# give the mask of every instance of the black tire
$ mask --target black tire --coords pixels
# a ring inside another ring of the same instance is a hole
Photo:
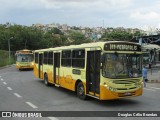
[[[79,84],[78,82],[77,89],[77,95],[80,99],[85,100],[87,99],[87,96],[85,94],[85,90],[83,85],[81,81]]]
[[[49,86],[48,78],[47,74],[44,74],[44,84],[47,86]]]

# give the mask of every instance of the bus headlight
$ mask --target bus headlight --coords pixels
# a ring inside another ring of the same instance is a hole
[[[33,61],[30,65],[31,66],[35,65],[34,64]]]
[[[138,83],[135,85],[137,88],[141,88],[143,85],[143,81],[142,83]]]
[[[104,82],[104,87],[109,90],[112,91],[116,91],[117,89],[109,86],[105,83]]]
[[[110,86],[109,90],[114,91],[116,91],[118,89],[111,87]]]
[[[118,89],[108,86],[107,89],[111,91],[116,91]]]

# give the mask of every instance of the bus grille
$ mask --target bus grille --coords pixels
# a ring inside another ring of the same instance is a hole
[[[130,80],[113,80],[113,83],[117,85],[117,88],[116,88],[117,90],[122,92],[122,91],[134,90],[137,89],[137,87],[139,86],[140,83],[140,79],[130,79]],[[121,86],[121,85],[123,85]],[[118,87],[118,86],[120,86]],[[124,86],[126,86],[124,87]],[[122,87],[123,86],[123,87]]]
[[[136,87],[131,87],[133,88],[117,88],[117,90],[129,90],[136,89]]]
[[[140,80],[138,79],[132,79],[128,80],[114,80],[113,83],[116,84],[130,84],[140,82]]]

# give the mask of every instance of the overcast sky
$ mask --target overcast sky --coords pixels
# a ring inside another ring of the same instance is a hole
[[[150,26],[160,28],[160,0],[0,0],[0,24],[4,24],[7,22],[19,24],[24,25],[30,25],[38,23],[45,24],[55,23],[66,24],[73,26],[101,27],[102,27],[104,23],[104,27],[121,27],[130,28],[128,27],[135,28],[143,28],[146,26]]]

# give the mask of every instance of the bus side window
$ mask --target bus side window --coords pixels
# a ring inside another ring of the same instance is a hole
[[[83,49],[79,49],[81,50],[73,50],[72,53],[72,67],[83,68],[85,67],[85,50]]]
[[[70,67],[71,65],[71,50],[63,50],[62,52],[61,65],[65,67]]]

